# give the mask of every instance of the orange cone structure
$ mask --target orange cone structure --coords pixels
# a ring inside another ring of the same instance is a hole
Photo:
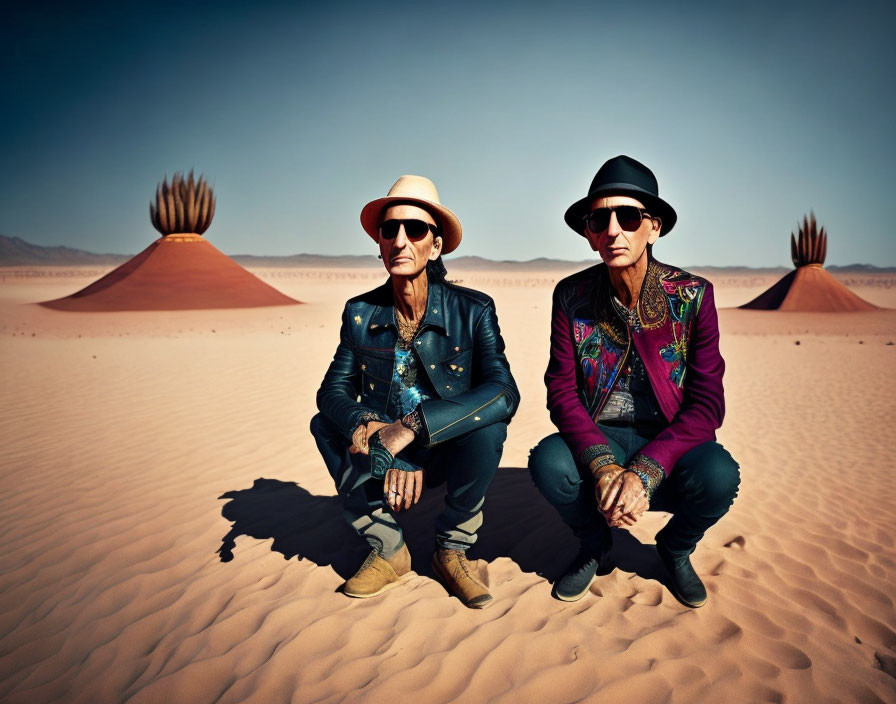
[[[152,223],[163,235],[143,251],[87,287],[69,296],[40,303],[49,308],[68,311],[170,310],[253,307],[296,304],[301,303],[281,293],[248,271],[210,244],[201,234],[210,224],[216,204],[211,190],[201,177],[196,184],[191,171],[188,181],[176,173],[169,189],[166,179],[158,188],[156,203],[150,205]]]
[[[861,298],[838,281],[827,271],[820,266],[804,266],[789,273],[758,297],[739,307],[746,309],[817,312],[843,312],[876,310],[877,307]]]
[[[200,235],[184,234],[161,237],[143,251],[87,287],[67,297],[44,302],[40,305],[59,310],[82,311],[169,310],[252,307],[295,304],[299,302],[281,293],[245,269],[212,245]]]
[[[791,253],[796,270],[789,273],[760,295],[739,308],[750,309],[813,312],[848,312],[876,310],[877,307],[861,298],[838,281],[822,267],[826,254],[827,236],[823,228],[819,231],[813,214],[810,219],[804,217],[803,223],[799,228],[799,241],[791,234]]]

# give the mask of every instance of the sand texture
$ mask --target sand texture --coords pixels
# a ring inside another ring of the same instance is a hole
[[[365,547],[344,523],[334,488],[308,431],[316,389],[337,344],[339,316],[344,300],[384,280],[378,272],[254,270],[264,281],[307,305],[199,311],[79,313],[47,309],[34,303],[67,296],[96,280],[96,272],[48,270],[26,276],[6,271],[0,295],[0,701],[21,704],[304,702],[896,702],[896,491],[890,459],[896,439],[896,304],[896,289],[890,279],[854,292],[882,309],[861,313],[791,313],[734,309],[774,284],[774,278],[716,281],[720,315],[728,411],[719,439],[741,464],[742,486],[731,512],[703,539],[692,560],[710,590],[707,606],[691,611],[671,597],[652,544],[667,515],[650,513],[630,531],[615,531],[615,570],[597,580],[583,600],[567,605],[550,597],[551,584],[577,552],[571,534],[533,486],[525,468],[529,449],[551,431],[542,377],[547,359],[550,295],[557,273],[451,272],[493,296],[523,403],[510,428],[501,467],[487,497],[484,528],[471,556],[496,598],[491,609],[467,610],[434,580],[428,564],[442,492],[427,489],[419,505],[402,517],[416,573],[404,585],[372,600],[352,600],[336,590],[365,557]]]

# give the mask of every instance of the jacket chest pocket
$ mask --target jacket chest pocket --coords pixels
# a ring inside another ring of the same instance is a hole
[[[449,398],[470,389],[473,355],[473,350],[467,350],[454,353],[448,357],[432,365],[430,369],[436,389],[440,396],[444,398]]]
[[[364,401],[384,401],[387,397],[389,389],[391,385],[394,361],[394,355],[387,351],[379,352],[365,350],[358,353],[361,381],[361,396]]]

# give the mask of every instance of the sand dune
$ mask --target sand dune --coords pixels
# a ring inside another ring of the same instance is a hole
[[[631,532],[615,531],[615,570],[597,580],[586,598],[570,605],[551,599],[549,585],[576,551],[570,534],[532,485],[524,469],[529,448],[552,430],[543,401],[551,282],[534,285],[516,272],[465,273],[465,282],[493,294],[523,403],[511,427],[501,468],[487,499],[484,530],[472,554],[497,601],[482,613],[465,609],[433,579],[428,566],[440,490],[425,491],[421,504],[403,516],[416,573],[404,586],[373,600],[350,600],[335,590],[365,555],[364,547],[343,523],[335,491],[308,432],[315,390],[337,342],[339,313],[344,299],[381,281],[346,272],[328,277],[282,276],[276,288],[308,305],[257,309],[89,314],[65,313],[33,305],[86,285],[74,277],[8,277],[0,288],[0,465],[3,489],[0,516],[0,702],[390,702],[410,698],[418,702],[896,701],[896,495],[887,458],[896,434],[896,311],[887,309],[854,315],[721,310],[729,414],[719,437],[742,465],[743,485],[731,513],[709,532],[693,557],[711,592],[707,607],[689,611],[667,591],[651,540],[666,516],[649,513]],[[734,281],[716,292],[721,305],[736,306],[768,287],[765,281],[738,287]],[[881,307],[896,308],[896,288],[880,287],[859,293]]]

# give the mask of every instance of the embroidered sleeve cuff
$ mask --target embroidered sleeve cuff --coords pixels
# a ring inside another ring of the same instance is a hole
[[[419,403],[415,409],[401,418],[400,421],[403,426],[413,431],[417,439],[425,439],[425,425]]]
[[[639,453],[632,458],[628,464],[626,470],[635,474],[641,479],[648,497],[650,499],[665,476],[665,472],[663,466],[655,460],[643,454]]]
[[[618,462],[609,445],[605,444],[597,444],[589,447],[580,455],[580,462],[584,467],[588,467],[594,473],[604,466]]]
[[[359,425],[365,425],[371,421],[382,422],[387,422],[381,415],[375,412],[369,411],[365,411],[360,415],[359,420]]]

